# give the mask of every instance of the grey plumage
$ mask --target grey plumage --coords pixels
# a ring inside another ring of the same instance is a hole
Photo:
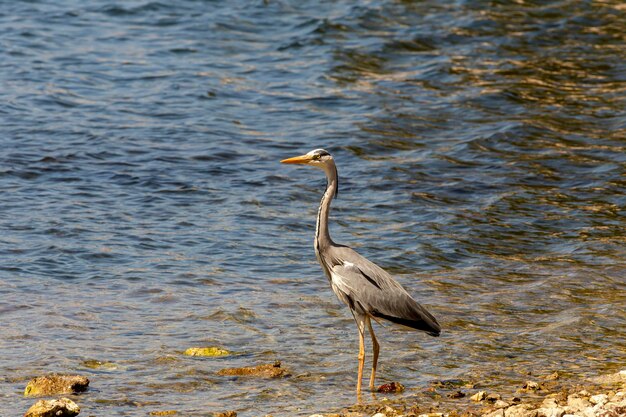
[[[438,336],[441,329],[436,319],[422,306],[413,299],[404,288],[379,266],[368,260],[349,247],[332,244],[320,255],[334,276],[336,281],[339,276],[339,282],[335,282],[331,279],[331,284],[335,293],[354,310],[362,314],[366,314],[376,318],[382,318],[405,326],[424,331],[433,336]]]
[[[305,164],[324,169],[327,179],[327,186],[322,198],[318,212],[314,245],[316,255],[337,297],[349,307],[355,319],[359,332],[359,368],[356,392],[360,392],[364,357],[364,328],[368,327],[372,339],[373,349],[373,364],[369,388],[374,389],[374,384],[379,348],[371,323],[371,318],[382,319],[423,331],[433,336],[439,336],[441,329],[435,317],[409,295],[407,291],[384,270],[349,247],[335,243],[329,235],[328,220],[331,201],[338,191],[338,174],[333,157],[324,149],[317,149],[301,156],[287,159],[280,162],[291,164]]]

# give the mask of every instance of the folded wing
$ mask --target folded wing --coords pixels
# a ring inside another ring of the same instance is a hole
[[[324,254],[324,260],[329,270],[331,277],[331,286],[340,299],[347,303],[352,309],[362,314],[366,314],[376,318],[382,318],[401,325],[424,331],[433,336],[438,336],[441,330],[440,326],[435,318],[422,306],[411,297],[403,287],[384,270],[348,247],[334,246]]]

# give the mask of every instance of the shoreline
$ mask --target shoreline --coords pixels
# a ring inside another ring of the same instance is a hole
[[[393,394],[330,412],[312,414],[308,417],[548,417],[626,417],[626,369],[615,373],[588,378],[575,377],[561,378],[557,372],[541,377],[529,377],[527,381],[522,381],[519,387],[505,387],[488,389],[480,387],[480,384],[469,384],[459,380],[433,382],[430,387],[416,394],[401,398],[394,398]]]

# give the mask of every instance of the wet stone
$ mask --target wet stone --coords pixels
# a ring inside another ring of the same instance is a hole
[[[67,398],[60,398],[62,399],[48,400],[40,400],[33,404],[24,415],[24,417],[72,417],[78,415],[80,412],[80,408],[71,400]]]
[[[558,380],[560,377],[559,373],[555,371],[555,372],[544,377],[545,380],[551,381]]]
[[[224,412],[219,412],[213,413],[213,417],[237,417],[237,413],[234,411],[226,411]]]
[[[233,368],[226,368],[218,371],[218,375],[227,376],[249,376],[265,378],[277,378],[287,376],[288,372],[282,367],[280,362],[274,362],[276,363],[259,365],[251,367]]]
[[[454,391],[456,392],[448,393],[446,396],[449,398],[455,399],[462,398],[466,396],[466,394],[461,391]]]
[[[89,381],[87,377],[76,375],[49,375],[33,378],[27,385],[24,392],[24,396],[39,396],[63,394],[72,394],[82,392],[88,389]]]
[[[501,400],[501,395],[499,394],[488,394],[485,398],[486,401],[491,402],[496,402],[497,400]]]
[[[230,355],[230,351],[217,347],[191,347],[186,350],[183,354],[189,356],[212,357],[218,357]]]
[[[117,365],[111,362],[102,361],[96,360],[90,359],[92,360],[86,360],[82,362],[82,365],[87,368],[92,369],[96,369],[113,370],[117,369]]]
[[[524,385],[522,386],[521,390],[529,392],[536,391],[540,390],[541,388],[540,384],[536,383],[538,382],[530,381],[526,381]]]
[[[621,371],[614,374],[598,376],[590,379],[592,382],[604,385],[608,385],[617,384],[622,382],[626,382],[626,370]]]
[[[477,402],[483,401],[487,396],[486,392],[484,391],[480,391],[470,397],[471,400]]]
[[[380,393],[398,393],[403,392],[405,388],[401,383],[397,382],[392,382],[390,383],[381,385],[377,390]]]

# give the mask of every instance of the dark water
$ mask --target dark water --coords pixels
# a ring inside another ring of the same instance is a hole
[[[67,0],[0,3],[0,254],[0,416],[21,415],[34,400],[20,397],[28,378],[47,372],[81,373],[92,378],[91,391],[76,398],[85,415],[142,415],[171,408],[183,415],[204,415],[212,411],[235,410],[242,416],[309,414],[354,404],[357,334],[349,312],[336,301],[313,255],[314,214],[325,182],[318,171],[279,165],[278,160],[324,146],[336,156],[342,185],[332,215],[334,240],[351,245],[389,270],[440,319],[445,331],[439,339],[390,327],[378,331],[383,342],[379,382],[401,380],[410,396],[437,379],[462,378],[493,386],[518,386],[528,372],[590,375],[623,367],[626,356],[626,216],[626,8],[621,1],[422,1],[278,1],[84,2]],[[265,363],[280,359],[293,376],[279,381],[235,380],[214,374],[220,368]],[[181,356],[184,348],[214,344],[237,352],[236,356],[205,361]],[[90,359],[114,364],[97,370],[88,367]]]

